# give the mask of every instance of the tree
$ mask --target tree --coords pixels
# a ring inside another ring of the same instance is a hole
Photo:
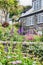
[[[25,13],[27,11],[33,7],[31,6],[24,6],[23,12]]]
[[[15,9],[15,14],[14,11],[10,13],[10,19],[13,15],[17,16],[19,15],[19,16],[23,13],[24,13],[32,7],[30,6],[28,6],[18,5],[16,11]]]
[[[5,22],[7,22],[7,17],[8,13],[14,12],[14,14],[16,10],[17,12],[17,8],[18,2],[17,0],[0,0],[0,10],[1,8],[4,13],[5,17]]]

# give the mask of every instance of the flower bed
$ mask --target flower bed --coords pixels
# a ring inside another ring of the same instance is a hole
[[[10,40],[14,41],[18,41],[21,42],[25,41],[30,42],[43,42],[43,36],[40,36],[32,34],[28,34],[28,33],[25,35],[19,34],[18,31],[18,27],[17,29],[14,25],[13,28],[10,24],[8,27],[5,28],[1,26],[3,25],[0,25],[0,40],[5,41],[12,41]],[[23,32],[23,29],[20,30]]]
[[[0,40],[5,41],[12,41],[10,40],[17,41],[21,41],[21,43],[24,39],[24,36],[18,34],[17,29],[14,25],[13,28],[10,24],[9,26],[5,28],[1,26],[0,27]]]
[[[12,49],[13,45],[11,43],[9,47],[7,43],[7,45],[8,51],[4,51],[4,47],[1,43],[0,45],[0,64],[3,65],[11,65],[15,64],[20,65],[25,65],[23,64],[28,65],[32,65],[33,61],[32,59],[27,57],[25,59],[22,54],[22,53],[21,49],[22,51],[22,47],[21,44],[17,44],[15,50],[14,47],[12,51]]]
[[[43,65],[42,61],[43,63],[43,41],[42,43],[40,42],[35,43],[37,42],[14,42],[13,44],[13,41],[10,41],[8,44],[8,40],[6,44],[5,43],[3,47],[2,43],[0,43],[0,63],[2,63],[2,65],[7,65],[5,64],[10,65],[12,65],[13,62],[19,61],[23,62],[19,65],[25,65],[23,64],[30,65],[34,64],[34,61],[36,61],[36,64],[39,65]],[[10,43],[10,44],[9,45],[9,43]],[[22,43],[23,43],[23,44],[22,45]],[[7,50],[6,51],[6,49],[7,49]],[[4,52],[4,50],[5,50],[5,51]],[[17,63],[17,65],[18,65],[18,64]]]
[[[12,63],[17,63],[17,65],[19,65],[18,63],[20,63],[20,65],[35,65],[36,64],[36,65],[43,65],[42,61],[43,62],[43,42],[42,43],[40,41],[43,41],[43,36],[36,36],[36,35],[25,35],[24,37],[23,35],[19,35],[17,31],[17,28],[15,28],[15,26],[12,27],[12,26],[9,26],[5,28],[0,25],[0,40],[2,40],[2,41],[0,41],[0,65],[13,65]],[[2,44],[2,43],[4,43]],[[26,41],[26,42],[25,42]],[[27,41],[28,41],[28,42]],[[40,42],[40,43],[39,43]],[[21,63],[20,62],[21,62]],[[34,63],[35,62],[35,63]]]

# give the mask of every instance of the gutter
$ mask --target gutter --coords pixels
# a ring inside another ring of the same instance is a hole
[[[28,17],[33,15],[38,14],[43,12],[43,9],[39,9],[41,10],[35,11],[33,12],[24,16],[21,16],[18,20],[18,21],[22,18]]]

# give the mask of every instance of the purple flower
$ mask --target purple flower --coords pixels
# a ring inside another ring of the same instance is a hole
[[[23,27],[21,27],[18,31],[19,34],[23,33],[24,29],[23,31]]]

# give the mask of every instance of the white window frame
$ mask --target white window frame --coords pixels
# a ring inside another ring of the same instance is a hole
[[[43,16],[43,14],[38,14],[38,16],[39,18],[38,18],[38,24],[43,23],[43,19],[42,16]],[[39,19],[40,19],[40,22]],[[39,17],[40,16],[40,17]]]
[[[31,19],[31,24],[29,25],[34,25],[34,16],[32,16]]]

